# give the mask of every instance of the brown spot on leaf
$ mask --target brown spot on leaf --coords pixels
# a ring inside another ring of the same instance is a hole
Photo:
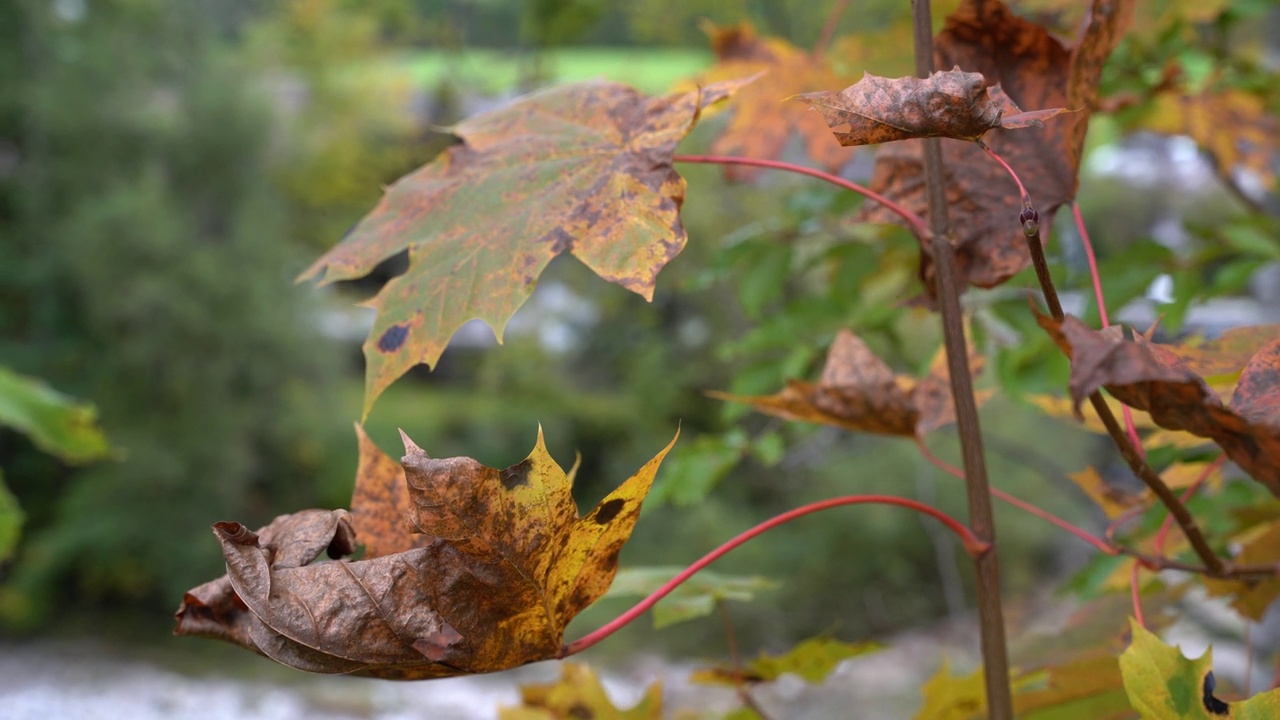
[[[390,327],[381,335],[377,343],[377,348],[384,353],[391,353],[400,349],[409,335],[408,325],[403,324],[398,324]]]
[[[615,499],[604,503],[598,508],[593,517],[596,523],[602,525],[607,524],[615,518],[625,505],[625,501],[619,499]]]
[[[523,486],[527,486],[529,482],[529,475],[533,464],[531,460],[527,459],[521,463],[508,467],[500,472],[500,476],[503,487],[509,491],[517,487]]]

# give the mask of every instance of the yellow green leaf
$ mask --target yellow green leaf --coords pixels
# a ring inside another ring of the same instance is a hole
[[[379,204],[337,245],[306,270],[299,279],[319,278],[324,283],[365,276],[384,260],[407,250],[409,270],[387,283],[368,304],[378,312],[365,346],[366,374],[365,414],[387,386],[419,362],[434,365],[454,332],[471,318],[485,321],[501,341],[506,322],[532,293],[540,274],[553,258],[568,251],[605,279],[651,299],[658,272],[683,249],[687,236],[678,216],[686,184],[671,165],[675,147],[694,126],[703,108],[731,94],[746,81],[728,81],[660,98],[650,98],[624,85],[602,81],[573,84],[537,93],[460,123],[451,130],[462,142],[391,186]]]
[[[873,642],[848,643],[827,637],[817,637],[804,640],[782,655],[771,655],[764,653],[746,665],[740,672],[733,668],[724,666],[695,671],[691,676],[691,681],[709,684],[723,684],[736,685],[739,680],[752,683],[773,681],[787,673],[795,674],[810,683],[821,683],[845,659],[878,651],[884,646]]]
[[[93,405],[78,401],[53,389],[40,380],[20,375],[0,366],[0,426],[7,426],[25,434],[42,450],[68,463],[77,464],[105,458],[111,454],[111,447],[97,423],[97,410]]]
[[[556,682],[521,686],[521,706],[499,709],[499,720],[580,720],[588,718],[599,720],[662,720],[662,696],[660,684],[656,682],[647,689],[645,695],[636,706],[628,710],[621,710],[612,702],[600,681],[587,665],[565,662],[562,666],[562,678]]]
[[[653,607],[653,626],[658,629],[709,615],[714,611],[717,603],[725,600],[752,601],[756,592],[778,588],[778,583],[760,576],[733,576],[702,570],[687,580]],[[637,567],[620,569],[607,594],[606,598],[646,597],[682,571],[684,567]]]
[[[1170,647],[1133,620],[1131,624],[1133,640],[1121,656],[1120,665],[1126,691],[1132,704],[1144,720],[1267,720],[1280,717],[1280,690],[1272,690],[1244,701],[1227,702],[1213,695],[1216,685],[1212,671],[1212,648],[1208,649],[1202,656],[1194,660],[1184,657],[1179,647]]]
[[[969,675],[955,676],[951,674],[949,662],[944,660],[942,667],[923,687],[924,703],[920,711],[914,716],[916,720],[974,720],[984,717],[986,708],[985,688],[982,669],[978,669]]]

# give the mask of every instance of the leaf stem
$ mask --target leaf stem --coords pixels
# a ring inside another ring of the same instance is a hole
[[[989,488],[991,496],[1052,524],[1066,531],[1107,555],[1116,555],[1121,553],[1121,549],[1115,545],[1093,535],[1079,527],[1041,508],[994,487]],[[924,458],[943,471],[962,480],[964,479],[964,472],[933,454],[922,441],[918,440],[917,444]]]
[[[943,327],[947,362],[963,460],[970,527],[979,538],[995,545],[995,529],[988,478],[963,326],[955,249],[949,239],[947,212],[940,142],[936,137],[923,140],[923,158],[937,296]],[[987,706],[990,720],[1011,720],[1013,715],[1008,654],[1003,616],[998,554],[994,549],[975,558],[977,604]],[[917,77],[928,78],[934,70],[932,24],[929,0],[912,0],[915,68]]]
[[[826,52],[835,34],[840,19],[847,7],[849,0],[835,0],[826,17],[818,39],[813,47],[812,54],[813,58],[821,58]]]
[[[1024,185],[1017,174],[1006,161],[979,138],[975,138],[973,142],[986,153],[1000,164],[1008,173],[1017,184],[1024,209],[1032,207],[1032,200]]]
[[[911,499],[884,495],[855,495],[834,498],[811,503],[775,516],[739,534],[705,555],[630,609],[599,629],[563,647],[558,657],[563,658],[591,647],[634,620],[696,573],[735,548],[773,528],[809,514],[836,507],[861,504],[893,505],[907,508],[936,518],[959,537],[966,550],[973,556],[979,556],[988,552],[992,546],[978,537],[962,523],[938,509]]]
[[[674,162],[752,166],[786,171],[811,176],[848,190],[861,194],[869,199],[880,203],[903,219],[923,241],[931,235],[923,218],[888,198],[866,187],[835,175],[811,168],[780,161],[746,157],[707,155],[691,155],[677,154],[672,157]]]
[[[1077,201],[1071,203],[1073,216],[1085,253],[1102,327],[1107,328],[1110,324],[1094,250]],[[1133,421],[1132,410],[1127,406],[1122,406],[1122,416],[1125,422],[1125,428],[1131,442],[1139,452],[1145,457],[1145,452]]]

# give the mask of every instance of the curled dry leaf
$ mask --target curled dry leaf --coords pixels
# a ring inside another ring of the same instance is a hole
[[[558,656],[567,622],[606,591],[617,570],[617,557],[635,525],[643,500],[670,445],[581,518],[571,495],[571,478],[550,458],[540,437],[528,459],[504,470],[485,467],[471,458],[433,459],[406,437],[402,472],[361,434],[361,460],[352,512],[312,510],[281,516],[257,533],[233,521],[213,526],[227,563],[227,575],[188,592],[178,612],[175,634],[204,636],[230,641],[301,670],[400,679],[420,679],[494,671]],[[360,543],[366,547],[363,560],[348,559]]]
[[[698,77],[699,82],[707,83],[749,76],[764,71],[764,75],[736,93],[728,109],[733,113],[724,130],[711,145],[712,153],[768,159],[780,157],[789,139],[796,134],[802,138],[806,154],[828,171],[834,172],[852,157],[853,151],[830,142],[829,132],[821,120],[803,106],[784,99],[800,93],[845,85],[849,79],[833,71],[828,61],[778,38],[759,36],[751,24],[745,22],[729,27],[718,27],[708,22],[704,24],[717,64]],[[760,172],[760,168],[728,164],[723,171],[730,180],[750,180]]]
[[[1173,350],[1138,337],[1129,341],[1117,333],[1095,331],[1071,315],[1060,322],[1037,312],[1037,321],[1071,358],[1070,393],[1077,409],[1084,398],[1103,386],[1123,404],[1148,412],[1155,423],[1166,429],[1183,431],[1214,441],[1246,472],[1280,497],[1280,339],[1275,339],[1261,348],[1244,367],[1228,408],[1198,374],[1191,370]]]
[[[997,85],[1022,108],[1067,108],[1071,112],[1037,126],[1015,131],[995,127],[982,140],[1011,164],[1024,182],[1040,214],[1042,227],[1050,227],[1055,210],[1075,196],[1078,170],[1090,111],[1094,105],[1101,68],[1131,20],[1134,0],[1092,0],[1090,20],[1074,47],[1065,45],[1045,28],[1019,17],[997,0],[966,0],[949,18],[935,41],[935,69],[956,67],[982,75],[987,86]],[[1017,220],[1022,207],[1017,187],[1007,173],[972,143],[943,142],[944,184],[959,271],[968,284],[983,287],[997,286],[1030,264],[1023,233]],[[928,206],[920,147],[915,142],[889,146],[879,151],[870,187],[926,218]],[[899,222],[901,218],[875,203],[867,203],[859,216],[860,221]],[[933,291],[933,264],[926,247],[921,258],[921,275],[929,292]]]
[[[962,71],[957,67],[952,70],[935,72],[928,78],[904,77],[893,79],[867,74],[857,83],[838,92],[808,93],[797,97],[819,111],[841,145],[852,146],[926,137],[945,137],[970,140],[979,138],[995,127],[1015,128],[1028,127],[1064,111],[1060,108],[1023,113],[997,85],[988,86],[981,74]],[[846,125],[848,131],[835,130]]]
[[[708,394],[725,400],[746,403],[761,412],[789,419],[828,424],[856,431],[920,438],[938,428],[955,421],[955,412],[944,354],[940,350],[931,365],[929,374],[923,379],[897,375],[855,333],[845,330],[838,334],[830,350],[820,379],[817,385],[801,381],[789,381],[785,389],[772,396],[738,396],[715,392]],[[970,355],[970,367],[976,375],[984,364],[980,356]],[[988,395],[979,392],[978,401],[984,401]]]
[[[532,293],[541,272],[558,254],[571,253],[601,277],[651,299],[658,272],[683,249],[687,237],[679,218],[686,183],[672,167],[672,154],[705,107],[729,95],[747,81],[737,79],[658,98],[649,98],[626,86],[607,82],[588,82],[550,89],[464,121],[451,130],[462,142],[391,186],[379,204],[346,237],[300,276],[325,283],[364,276],[385,259],[408,250],[409,270],[387,283],[368,304],[378,312],[365,346],[366,372],[365,414],[380,392],[417,363],[435,364],[455,330],[471,319],[485,320],[500,340],[507,321]]]

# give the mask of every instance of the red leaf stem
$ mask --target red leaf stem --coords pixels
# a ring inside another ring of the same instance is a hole
[[[883,495],[856,495],[839,497],[811,503],[773,517],[741,533],[702,557],[630,609],[602,627],[563,647],[559,656],[563,658],[581,652],[606,638],[637,618],[699,571],[732,550],[766,531],[800,517],[823,510],[846,505],[867,504],[895,505],[908,508],[936,518],[960,538],[965,548],[971,555],[978,556],[990,549],[990,544],[981,540],[964,524],[932,506],[907,498]]]
[[[930,238],[930,232],[923,218],[888,198],[866,187],[835,175],[818,170],[785,162],[755,158],[711,155],[687,155],[677,154],[672,157],[675,162],[733,165],[743,165],[782,170],[814,177],[835,185],[858,193],[881,204],[904,219],[921,239]]]
[[[1091,545],[1098,550],[1108,555],[1118,555],[1121,551],[1119,547],[1093,535],[1075,525],[1040,508],[996,488],[992,487],[989,494],[1006,503],[1055,525]],[[963,480],[964,472],[933,454],[921,441],[918,445],[920,450],[926,460],[945,472]]]

